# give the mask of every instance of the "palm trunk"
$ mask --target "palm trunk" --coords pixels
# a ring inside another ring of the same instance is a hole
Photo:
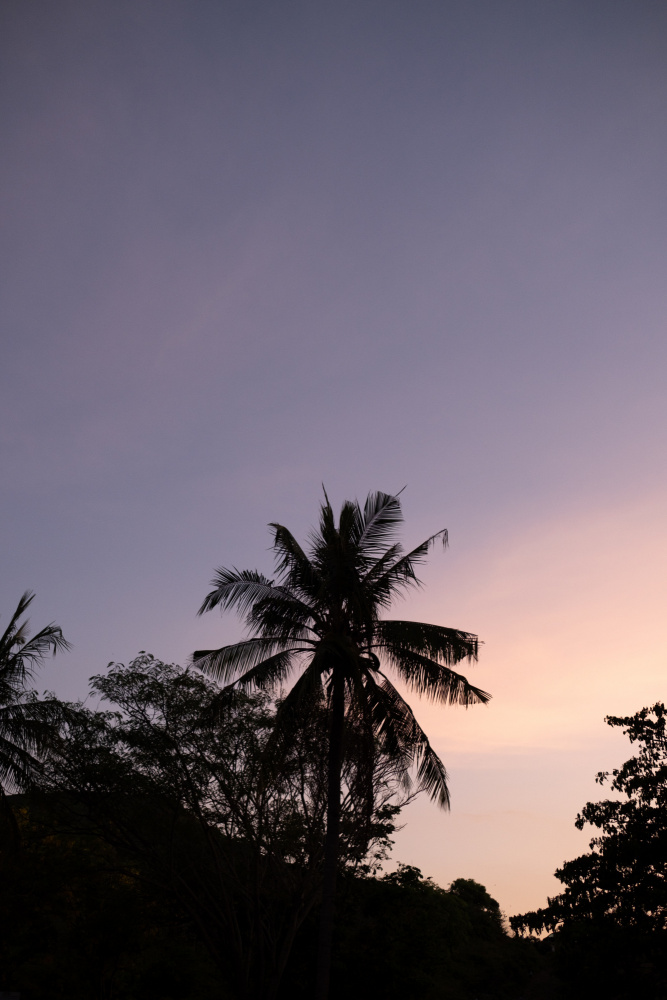
[[[344,677],[334,674],[332,701],[332,716],[329,746],[327,799],[327,824],[324,855],[322,901],[320,914],[319,935],[317,959],[316,1000],[328,1000],[334,920],[334,910],[336,879],[338,864],[341,803],[341,782],[344,720]]]

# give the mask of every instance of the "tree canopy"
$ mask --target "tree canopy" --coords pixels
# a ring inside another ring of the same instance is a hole
[[[324,814],[326,806],[327,748],[321,737],[326,721],[313,714],[289,741],[274,739],[277,708],[265,692],[245,693],[221,699],[219,686],[199,673],[159,661],[143,653],[128,665],[111,664],[107,672],[91,679],[92,693],[110,705],[106,711],[66,705],[63,715],[67,722],[58,750],[50,752],[41,781],[62,830],[107,843],[115,852],[115,867],[179,901],[215,962],[242,997],[273,997],[297,931],[319,898],[324,840]],[[390,759],[377,754],[372,777],[373,798],[369,815],[366,786],[357,781],[365,746],[352,729],[343,775],[340,863],[348,871],[371,872],[386,854],[396,814],[409,797]]]
[[[587,803],[575,820],[578,829],[588,824],[601,832],[590,841],[590,852],[564,864],[555,874],[565,887],[561,894],[549,900],[547,908],[510,918],[512,926],[519,931],[555,930],[567,923],[602,920],[614,926],[650,931],[667,930],[667,712],[663,703],[657,703],[629,717],[607,717],[605,721],[612,727],[621,727],[638,751],[618,769],[597,774],[596,779],[600,785],[608,784],[618,797]]]

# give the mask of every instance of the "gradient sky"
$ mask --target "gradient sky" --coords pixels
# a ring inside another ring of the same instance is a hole
[[[425,586],[398,613],[475,631],[486,643],[470,677],[495,695],[490,706],[466,711],[417,703],[417,714],[452,773],[453,809],[447,816],[423,801],[409,809],[393,855],[445,883],[461,875],[483,881],[508,913],[540,905],[557,890],[553,869],[588,846],[572,821],[586,799],[601,797],[592,775],[629,757],[629,744],[603,724],[605,713],[630,714],[665,695],[666,419],[667,6],[660,0],[236,0],[4,1],[0,10],[2,261],[2,571],[0,609],[6,616],[25,587],[37,590],[33,621],[57,620],[76,647],[47,669],[41,681],[68,697],[85,696],[88,676],[143,649],[181,663],[194,648],[239,637],[234,618],[194,617],[218,564],[271,570],[267,522],[278,520],[302,536],[315,519],[323,481],[334,501],[404,487],[407,544],[448,526],[452,546],[424,571]]]

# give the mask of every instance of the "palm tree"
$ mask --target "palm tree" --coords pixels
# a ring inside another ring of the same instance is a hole
[[[29,686],[36,670],[49,652],[69,650],[70,645],[63,637],[61,628],[52,622],[30,638],[28,619],[22,617],[34,599],[34,594],[27,590],[22,596],[5,632],[0,639],[0,797],[6,807],[6,791],[16,792],[26,788],[39,768],[39,757],[47,747],[58,718],[58,703],[53,699],[39,700]]]
[[[447,530],[439,531],[406,554],[395,538],[403,519],[399,497],[378,492],[369,494],[362,511],[358,502],[344,502],[337,525],[326,491],[318,529],[310,533],[308,554],[283,525],[271,523],[276,564],[275,581],[255,571],[219,568],[199,612],[235,608],[245,621],[248,638],[216,650],[198,650],[192,655],[195,665],[231,688],[280,689],[291,673],[302,671],[284,700],[277,720],[286,730],[308,709],[325,702],[329,709],[327,815],[318,955],[316,1000],[327,1000],[340,824],[341,776],[345,747],[346,719],[363,720],[369,738],[369,755],[381,750],[403,766],[415,766],[419,783],[443,809],[450,805],[446,770],[414,716],[412,710],[384,673],[388,666],[407,687],[438,702],[465,705],[488,702],[490,696],[451,668],[462,660],[476,661],[479,641],[475,635],[442,626],[380,617],[399,593],[419,583],[415,570],[438,540],[447,545]]]

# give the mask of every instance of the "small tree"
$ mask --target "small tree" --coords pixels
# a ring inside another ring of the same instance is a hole
[[[565,864],[554,874],[565,886],[564,892],[549,900],[546,908],[512,917],[509,924],[517,931],[556,931],[574,923],[603,923],[608,926],[650,932],[667,930],[667,712],[663,703],[658,703],[629,717],[607,717],[605,721],[612,727],[622,727],[631,742],[638,744],[638,752],[618,769],[598,773],[596,780],[600,785],[610,782],[610,788],[623,797],[586,804],[576,820],[578,830],[589,824],[601,832],[590,841],[590,852]]]

